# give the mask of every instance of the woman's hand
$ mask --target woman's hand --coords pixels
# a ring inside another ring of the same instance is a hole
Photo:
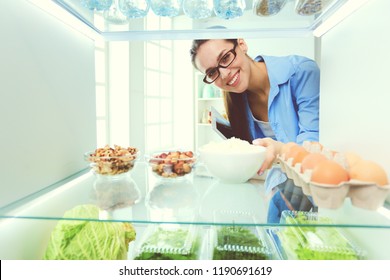
[[[259,138],[252,141],[252,144],[260,146],[267,148],[265,160],[264,161],[258,172],[259,175],[262,175],[267,169],[271,168],[274,162],[277,158],[277,157],[280,153],[283,143],[277,141],[272,139],[273,138]]]

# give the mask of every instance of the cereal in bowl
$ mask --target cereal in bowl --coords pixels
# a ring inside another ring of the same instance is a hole
[[[97,148],[94,152],[86,153],[86,160],[90,162],[93,169],[97,174],[106,175],[115,175],[127,172],[133,168],[138,152],[138,148],[131,147],[125,148],[115,144],[113,148],[106,144],[106,146],[102,148]]]
[[[183,176],[190,173],[192,170],[193,165],[195,161],[194,155],[192,151],[166,151],[168,152],[157,153],[153,155],[149,158],[149,163],[152,167],[152,171],[154,172],[159,176],[166,178],[173,178]]]

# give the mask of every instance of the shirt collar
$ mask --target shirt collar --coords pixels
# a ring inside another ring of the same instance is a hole
[[[295,72],[293,67],[291,67],[291,62],[287,59],[279,59],[278,57],[268,56],[259,56],[254,60],[259,61],[264,61],[267,69],[268,74],[270,78],[270,82],[272,82],[276,85],[277,84],[283,84],[287,82]],[[261,60],[256,60],[259,59]]]
[[[279,86],[289,81],[291,77],[295,72],[293,67],[288,59],[280,59],[279,57],[269,56],[262,56],[258,55],[254,60],[259,62],[264,61],[266,66],[269,78],[270,83],[270,87],[269,104],[271,103],[274,98],[279,92]]]

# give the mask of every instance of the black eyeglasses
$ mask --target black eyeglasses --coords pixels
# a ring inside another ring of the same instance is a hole
[[[236,48],[238,44],[237,40],[234,44],[233,48],[226,53],[218,62],[218,66],[210,69],[206,71],[206,74],[203,80],[204,82],[208,84],[212,84],[220,75],[219,67],[220,68],[226,68],[230,66],[236,57],[235,47]]]

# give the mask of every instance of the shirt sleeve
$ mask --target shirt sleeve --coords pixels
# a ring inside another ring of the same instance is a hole
[[[319,102],[320,80],[320,71],[318,66],[315,61],[307,58],[301,58],[301,62],[296,65],[296,72],[292,78],[292,82],[294,89],[293,94],[296,101],[298,120],[299,132],[297,136],[296,143],[302,144],[304,140],[315,141],[319,141]]]
[[[274,166],[268,171],[265,182],[265,194],[267,195],[277,186],[283,183],[287,180],[287,178],[286,174],[282,171],[280,167],[276,166]]]

